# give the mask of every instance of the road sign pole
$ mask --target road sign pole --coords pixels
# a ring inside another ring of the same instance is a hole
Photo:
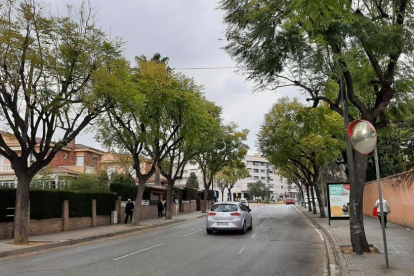
[[[374,150],[375,161],[376,173],[379,196],[379,200],[380,212],[381,219],[382,231],[384,247],[385,257],[386,267],[389,268],[388,254],[386,236],[384,215],[383,200],[382,196],[380,178],[379,166],[377,148],[376,146]]]

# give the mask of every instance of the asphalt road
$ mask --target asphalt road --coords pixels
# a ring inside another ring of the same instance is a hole
[[[211,235],[206,235],[204,218],[147,232],[104,241],[27,256],[22,256],[6,261],[0,261],[0,275],[89,275],[143,275],[147,276],[156,275],[253,275],[257,276],[266,275],[313,275],[320,276],[324,275],[325,259],[325,248],[321,236],[318,232],[294,206],[276,205],[252,207],[253,225],[253,230],[243,235],[236,233],[215,233]]]

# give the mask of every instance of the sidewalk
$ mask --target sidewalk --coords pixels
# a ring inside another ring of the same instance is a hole
[[[386,268],[383,242],[381,226],[378,219],[366,216],[364,218],[364,224],[366,236],[369,243],[374,245],[378,249],[380,253],[364,254],[360,256],[355,254],[344,254],[339,250],[338,246],[347,246],[351,245],[349,224],[349,220],[331,220],[331,226],[329,226],[327,218],[320,218],[318,214],[313,214],[301,206],[297,206],[302,212],[315,221],[326,230],[330,234],[337,249],[339,264],[343,275],[357,276],[364,275],[370,276],[385,275],[414,275],[414,230],[388,222],[386,230],[389,261],[390,269]]]
[[[20,254],[53,248],[70,245],[78,243],[86,242],[98,239],[105,238],[136,232],[157,227],[161,227],[202,217],[206,215],[198,211],[174,216],[172,220],[160,219],[153,219],[143,220],[140,222],[140,226],[133,226],[129,224],[121,224],[92,227],[83,229],[73,230],[29,237],[29,245],[13,245],[13,239],[0,240],[0,258],[8,256]]]

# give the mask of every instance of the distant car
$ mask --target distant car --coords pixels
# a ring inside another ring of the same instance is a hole
[[[242,198],[240,202],[249,208],[249,201],[248,203],[247,199],[243,198],[243,200]]]
[[[295,201],[292,199],[286,199],[285,203],[287,204],[285,205],[294,204],[295,204]]]
[[[215,203],[208,214],[206,222],[206,230],[207,234],[212,234],[214,230],[227,230],[240,231],[241,234],[245,234],[248,230],[252,230],[253,228],[252,216],[249,208],[242,203],[238,202],[227,202],[225,203]]]

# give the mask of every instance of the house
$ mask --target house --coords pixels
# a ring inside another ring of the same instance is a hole
[[[68,177],[72,177],[80,174],[81,173],[93,173],[101,168],[101,159],[105,152],[82,144],[76,144],[75,139],[58,152],[54,158],[48,166],[38,173],[33,181],[38,184],[41,183],[42,187],[57,188],[62,184],[64,184]],[[15,188],[17,184],[17,178],[12,168],[10,163],[4,156],[0,155],[0,186],[12,188]],[[1,132],[1,134],[6,143],[14,150],[18,153],[20,150],[20,145],[11,133]],[[34,162],[33,155],[29,155],[29,164]]]

